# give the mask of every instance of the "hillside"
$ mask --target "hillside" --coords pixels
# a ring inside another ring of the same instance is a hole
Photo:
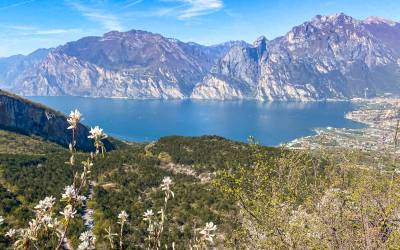
[[[197,177],[201,174],[211,174],[215,171],[226,167],[224,162],[215,159],[223,159],[228,152],[230,160],[235,161],[236,157],[245,163],[246,152],[238,149],[246,146],[220,138],[212,137],[190,138],[172,137],[163,139],[150,147],[140,144],[126,145],[125,149],[115,150],[107,154],[106,158],[96,161],[96,166],[93,171],[94,189],[94,196],[89,205],[95,212],[95,231],[99,236],[104,236],[104,228],[110,224],[122,209],[126,209],[132,219],[128,231],[132,233],[130,240],[135,239],[139,245],[145,231],[145,226],[142,222],[141,215],[154,203],[159,204],[164,198],[153,191],[164,176],[171,176],[176,184],[174,190],[176,198],[171,202],[171,210],[173,219],[168,226],[177,231],[170,236],[181,246],[187,244],[192,234],[192,227],[203,224],[211,220],[218,224],[220,235],[231,230],[235,224],[227,219],[236,213],[236,207],[227,200],[211,185],[210,181],[202,181]],[[22,226],[32,214],[32,209],[35,204],[46,196],[52,195],[58,198],[64,186],[68,185],[72,175],[72,168],[65,164],[69,157],[67,150],[57,145],[37,138],[0,130],[2,136],[1,143],[9,147],[0,147],[0,197],[10,197],[0,201],[0,215],[4,215],[10,226]],[[174,159],[185,150],[191,151],[193,156],[207,151],[212,144],[213,152],[206,157],[194,158],[188,156],[178,160]],[[80,231],[79,227],[82,223],[82,218],[78,218],[72,234]],[[176,172],[179,167],[186,169],[193,169],[194,173]],[[99,249],[105,249],[105,241],[99,238]],[[6,238],[2,238],[0,232],[0,248],[7,242]],[[173,160],[169,161],[163,158],[166,154],[171,155]],[[82,159],[86,156],[81,153],[78,159]],[[78,238],[71,237],[72,241],[76,243]],[[200,172],[194,165],[202,167]],[[222,244],[221,237],[218,244]],[[189,160],[193,159],[192,165]]]
[[[79,243],[78,235],[88,228],[86,213],[93,210],[93,231],[96,236],[96,249],[109,249],[105,228],[118,230],[119,226],[114,222],[122,209],[130,216],[124,232],[125,236],[123,243],[128,249],[143,249],[146,245],[147,226],[143,219],[144,212],[151,208],[162,206],[165,197],[156,190],[164,176],[172,177],[174,197],[168,204],[168,216],[164,225],[167,230],[161,239],[164,244],[175,242],[176,249],[185,249],[191,244],[197,228],[209,221],[214,222],[218,228],[212,245],[218,248],[265,249],[276,245],[280,249],[294,248],[301,249],[312,246],[355,248],[368,244],[380,249],[389,249],[400,242],[399,229],[394,223],[400,203],[398,198],[399,176],[394,170],[398,163],[389,156],[345,149],[304,151],[262,147],[257,145],[233,142],[217,136],[189,137],[170,136],[147,145],[131,143],[107,153],[104,157],[94,159],[90,185],[82,193],[90,198],[86,204],[77,210],[77,215],[73,221],[67,237],[70,246],[75,246]],[[0,248],[7,248],[13,241],[3,235],[9,228],[24,227],[33,216],[34,206],[45,197],[51,195],[56,198],[55,209],[61,209],[63,202],[58,201],[65,186],[70,184],[77,166],[68,166],[69,153],[65,148],[37,137],[0,130],[1,139],[0,160],[0,214],[7,222],[0,227]],[[365,213],[371,224],[366,229],[362,229],[363,219],[360,213]],[[88,153],[78,152],[75,157],[80,161],[88,157]],[[363,230],[369,235],[367,244],[362,236]],[[281,239],[282,232],[290,237],[288,241]],[[387,220],[387,224],[381,224],[383,220]],[[261,240],[268,234],[267,240]]]
[[[71,141],[71,137],[68,128],[67,118],[61,113],[37,103],[32,102],[28,100],[7,92],[0,89],[0,128],[17,132],[29,135],[33,134],[54,142],[67,147]],[[86,126],[79,124],[79,131],[77,135],[77,148],[89,151],[94,148],[93,143],[87,138],[89,134],[89,130]],[[109,140],[105,140],[106,149],[110,150],[115,148]]]

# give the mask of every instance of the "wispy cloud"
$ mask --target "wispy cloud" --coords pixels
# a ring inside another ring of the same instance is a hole
[[[67,4],[72,7],[76,10],[78,11],[84,16],[90,19],[100,23],[106,30],[116,30],[120,31],[123,29],[121,24],[117,16],[113,14],[108,12],[104,9],[85,5],[77,2],[71,1],[67,1]]]
[[[162,0],[164,1],[173,2],[171,1],[182,3],[183,7],[180,11],[178,15],[178,18],[183,20],[185,19],[189,19],[193,17],[206,15],[222,9],[223,7],[223,1],[221,0]]]
[[[39,29],[34,32],[34,34],[39,35],[55,35],[69,33],[77,33],[82,31],[79,29],[42,29],[44,30]]]
[[[40,36],[53,35],[57,35],[69,33],[69,34],[74,33],[79,33],[83,31],[80,29],[61,29],[63,28],[51,29],[41,28],[33,26],[27,25],[1,25],[2,29],[7,29],[14,32],[12,33],[19,36],[29,36],[36,35]]]
[[[28,0],[26,1],[21,1],[13,3],[8,5],[2,6],[0,6],[0,10],[3,10],[11,8],[17,7],[31,3],[35,1],[36,0]]]
[[[124,3],[123,2],[121,9],[124,9],[129,8],[138,4],[142,3],[144,0],[133,0],[127,1]]]

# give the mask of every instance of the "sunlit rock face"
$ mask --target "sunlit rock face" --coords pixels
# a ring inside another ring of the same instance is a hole
[[[147,99],[182,99],[186,98],[205,99],[254,99],[267,101],[280,100],[306,101],[371,96],[388,92],[400,94],[400,23],[373,16],[362,21],[343,14],[325,16],[316,16],[311,20],[293,28],[285,35],[269,41],[264,37],[260,37],[252,44],[241,42],[230,42],[213,46],[204,46],[193,43],[186,43],[148,32],[134,30],[127,32],[110,32],[101,37],[87,37],[50,50],[28,56],[0,59],[0,86],[22,95],[66,95]]]
[[[233,46],[246,44],[242,42],[229,42],[213,46],[204,46],[193,43],[186,43],[173,39],[166,38],[160,35],[142,31],[133,30],[128,32],[110,32],[101,37],[87,37],[51,50],[39,63],[34,65],[28,70],[22,70],[19,78],[3,80],[13,82],[6,87],[17,93],[25,95],[70,95],[104,97],[151,98],[187,98],[191,93],[195,84],[201,80],[203,76],[207,74],[212,66],[224,54]]]
[[[228,89],[223,86],[231,84],[231,98],[237,98],[239,88],[243,98],[266,100],[298,100],[303,101],[327,99],[339,99],[369,96],[387,92],[400,93],[400,61],[399,57],[400,47],[400,24],[378,18],[370,18],[364,21],[358,21],[349,16],[341,14],[326,16],[317,16],[312,20],[294,28],[284,36],[268,42],[260,42],[262,38],[257,40],[252,46],[231,49],[219,62],[214,71],[195,87],[192,96],[198,98],[203,96],[204,98],[225,99],[229,98]]]

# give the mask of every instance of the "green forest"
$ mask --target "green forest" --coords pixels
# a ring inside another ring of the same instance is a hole
[[[90,179],[93,186],[93,197],[84,205],[93,210],[94,224],[93,232],[96,237],[96,249],[111,249],[105,228],[117,233],[121,226],[116,222],[121,211],[126,211],[130,218],[123,228],[123,243],[116,239],[111,241],[115,249],[189,249],[200,233],[196,230],[211,221],[218,226],[212,244],[201,246],[197,249],[208,249],[214,247],[221,249],[396,249],[400,243],[399,224],[400,180],[395,156],[384,154],[372,154],[354,150],[293,150],[260,146],[253,139],[246,143],[239,143],[215,136],[189,137],[170,136],[151,143],[118,143],[118,148],[94,159]],[[68,165],[70,155],[67,149],[37,137],[22,135],[12,132],[0,131],[0,215],[5,219],[0,228],[0,249],[14,249],[13,240],[5,235],[9,230],[26,226],[35,215],[35,206],[48,195],[56,198],[55,209],[61,210],[63,205],[59,200],[65,186],[69,185],[79,167]],[[165,176],[172,177],[174,198],[169,200],[163,234],[159,240],[162,247],[152,246],[147,238],[148,226],[142,215],[151,208],[163,207],[165,196],[157,189]],[[82,216],[75,216],[66,237],[74,250],[79,244],[79,236],[86,230]],[[80,162],[89,157],[89,153],[75,152],[76,162]],[[46,244],[35,243],[42,249],[53,249],[51,242],[56,240],[49,237]],[[77,208],[77,215],[83,215],[84,206]],[[86,195],[90,190],[86,185],[82,192]],[[36,249],[34,245],[26,245],[25,249]]]

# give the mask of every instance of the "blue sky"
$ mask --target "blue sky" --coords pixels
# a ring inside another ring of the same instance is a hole
[[[359,19],[363,19],[369,16],[380,16],[397,21],[400,21],[400,0],[394,0],[249,0],[96,0],[0,0],[0,26],[2,31],[0,35],[0,57],[18,54],[26,54],[42,47],[46,48],[55,46],[90,35],[100,35],[111,30],[127,31],[133,29],[140,29],[158,33],[185,41],[192,41],[208,45],[230,40],[244,40],[252,43],[261,34],[271,39],[284,34],[292,27],[310,19],[317,14],[329,14],[343,12]]]

